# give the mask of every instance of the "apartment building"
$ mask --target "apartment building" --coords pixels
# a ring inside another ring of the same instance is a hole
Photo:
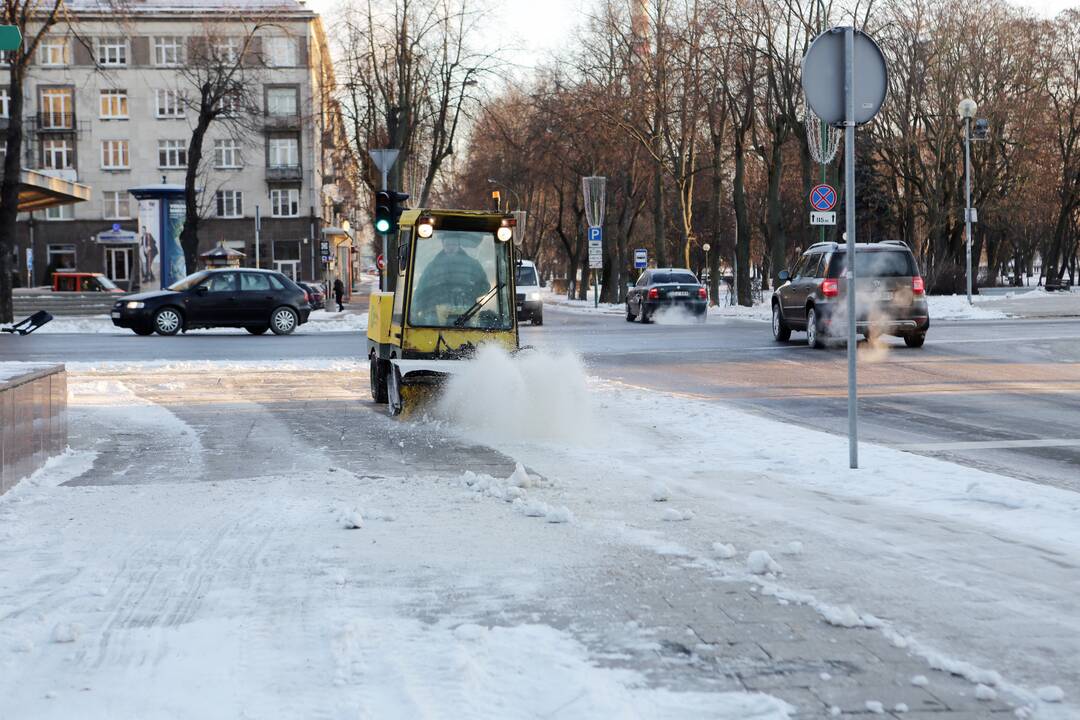
[[[71,25],[57,27],[37,50],[25,89],[24,166],[91,186],[92,201],[28,214],[20,220],[20,264],[24,279],[29,272],[25,248],[32,248],[34,285],[47,282],[47,270],[64,267],[103,272],[123,288],[148,288],[147,269],[156,250],[139,239],[139,203],[128,190],[153,184],[183,185],[188,162],[188,148],[196,116],[190,99],[198,94],[192,78],[195,50],[210,42],[227,57],[229,52],[244,53],[244,82],[251,92],[245,97],[244,122],[214,121],[207,132],[198,184],[201,190],[200,251],[222,244],[245,253],[244,265],[278,269],[298,279],[323,280],[328,274],[348,277],[352,255],[350,237],[338,230],[355,203],[351,170],[338,108],[332,97],[334,74],[320,17],[295,0],[245,0],[242,9],[198,0],[135,0],[115,6],[75,1],[68,4]],[[8,89],[0,85],[0,116],[7,117]]]

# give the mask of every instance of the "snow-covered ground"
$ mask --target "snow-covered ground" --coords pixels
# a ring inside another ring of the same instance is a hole
[[[133,331],[115,326],[108,315],[94,316],[58,316],[35,332],[46,334],[102,334],[129,335]],[[366,332],[367,313],[355,313],[317,310],[311,312],[308,322],[296,329],[295,334],[306,334],[322,332]],[[188,331],[192,334],[247,334],[246,330],[239,328],[214,328]]]
[[[965,678],[977,703],[1004,698],[1025,717],[1055,720],[1078,717],[1080,637],[1080,499],[1076,494],[880,447],[863,446],[861,470],[848,470],[846,440],[728,408],[589,378],[575,356],[526,353],[515,359],[487,348],[457,374],[428,416],[396,429],[362,413],[351,422],[375,423],[374,435],[393,435],[402,451],[449,436],[495,448],[528,467],[497,478],[448,466],[427,477],[410,473],[402,455],[401,475],[353,473],[336,462],[331,447],[307,443],[259,405],[204,381],[232,370],[301,371],[316,398],[324,369],[363,389],[367,372],[361,363],[147,363],[71,365],[71,421],[81,445],[0,499],[0,717],[401,718],[785,718],[787,707],[768,695],[680,692],[647,684],[637,671],[600,665],[578,635],[512,611],[582,567],[597,573],[621,545],[679,561],[701,573],[706,593],[717,584],[754,582],[768,606],[808,605],[830,626],[873,630],[912,653],[913,686],[933,688],[950,674]],[[211,447],[228,427],[281,455],[230,459]],[[228,421],[183,420],[185,397],[196,407],[227,403]],[[105,464],[121,484],[58,486]],[[175,458],[201,461],[177,475]]]
[[[1053,300],[1062,298],[1062,294],[1047,293],[1038,288],[1025,292],[973,296],[973,304],[969,305],[965,295],[940,296],[936,295],[927,296],[931,320],[983,320],[1008,318],[1012,315],[994,307],[998,304],[1022,300],[1026,303],[1031,303],[1032,310],[1037,310],[1039,301],[1048,298]],[[572,300],[545,289],[544,296],[545,303],[557,306],[566,311],[580,313],[599,313],[609,315],[625,315],[625,305],[603,303],[594,308],[591,288],[589,301]],[[767,322],[771,321],[771,309],[768,299],[751,307],[725,305],[709,308],[709,317],[714,318],[735,318]]]

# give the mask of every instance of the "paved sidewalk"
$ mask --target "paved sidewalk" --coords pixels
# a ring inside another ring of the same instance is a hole
[[[392,504],[405,484],[413,494],[399,502],[423,504],[425,529],[411,541],[452,548],[460,544],[463,561],[471,552],[487,553],[506,542],[545,558],[543,578],[523,593],[499,589],[516,568],[465,567],[468,577],[439,566],[439,552],[420,559],[394,556],[391,544],[373,569],[357,556],[348,572],[352,593],[385,592],[386,576],[372,570],[384,565],[394,566],[393,586],[401,592],[402,607],[423,623],[465,616],[482,625],[505,626],[542,623],[568,632],[590,648],[592,663],[642,672],[649,685],[674,691],[757,691],[777,696],[798,708],[798,719],[859,715],[915,719],[964,720],[1015,716],[1011,699],[976,700],[972,682],[930,668],[875,630],[833,627],[812,609],[763,596],[758,584],[728,580],[717,566],[616,541],[576,524],[557,526],[581,552],[563,555],[562,545],[546,546],[542,535],[554,526],[531,525],[500,500],[421,478],[428,476],[460,476],[463,470],[505,479],[515,463],[496,452],[433,435],[430,429],[393,421],[367,401],[367,379],[362,372],[268,372],[216,377],[181,370],[119,375],[103,371],[74,378],[73,448],[99,451],[93,467],[60,491],[87,492],[123,484],[148,497],[181,482],[208,483],[287,473],[300,479],[337,468],[361,478],[366,490],[384,495]],[[212,548],[198,557],[162,558],[162,563],[221,565]],[[47,604],[52,582],[61,588],[66,579],[42,575],[34,594]],[[472,526],[462,511],[464,501],[481,506],[488,524]],[[87,552],[94,553],[97,518],[81,518]],[[131,596],[140,593],[140,582],[154,582],[154,576],[126,578]],[[184,617],[198,618],[202,601],[191,597]],[[133,424],[132,406],[140,408],[145,425]],[[399,519],[395,531],[410,533],[408,519]],[[128,409],[114,410],[118,391],[122,401]],[[927,677],[925,686],[911,683],[919,675]],[[381,555],[378,545],[364,552]],[[227,581],[218,571],[216,585]]]

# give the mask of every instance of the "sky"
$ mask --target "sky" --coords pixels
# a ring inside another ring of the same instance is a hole
[[[574,29],[583,22],[592,4],[591,0],[489,0],[490,10],[487,26],[492,38],[504,38],[508,45],[500,54],[515,65],[527,67],[536,65],[554,52],[566,46],[572,39]],[[1080,0],[1015,0],[1012,4],[1030,8],[1048,18],[1069,7],[1080,7]],[[316,11],[324,14],[334,7],[342,4],[343,0],[307,0],[307,5]]]

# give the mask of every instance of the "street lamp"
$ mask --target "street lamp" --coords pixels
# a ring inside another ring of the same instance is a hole
[[[965,98],[958,105],[958,114],[964,121],[965,165],[965,208],[964,212],[966,235],[966,282],[967,298],[970,306],[972,303],[972,231],[971,227],[973,211],[971,207],[970,156],[970,142],[971,138],[970,125],[978,109],[977,103],[973,99]]]
[[[515,190],[504,183],[494,178],[487,178],[487,183],[498,186],[505,189],[513,195],[518,205],[518,208],[523,208],[524,205],[519,194]]]

